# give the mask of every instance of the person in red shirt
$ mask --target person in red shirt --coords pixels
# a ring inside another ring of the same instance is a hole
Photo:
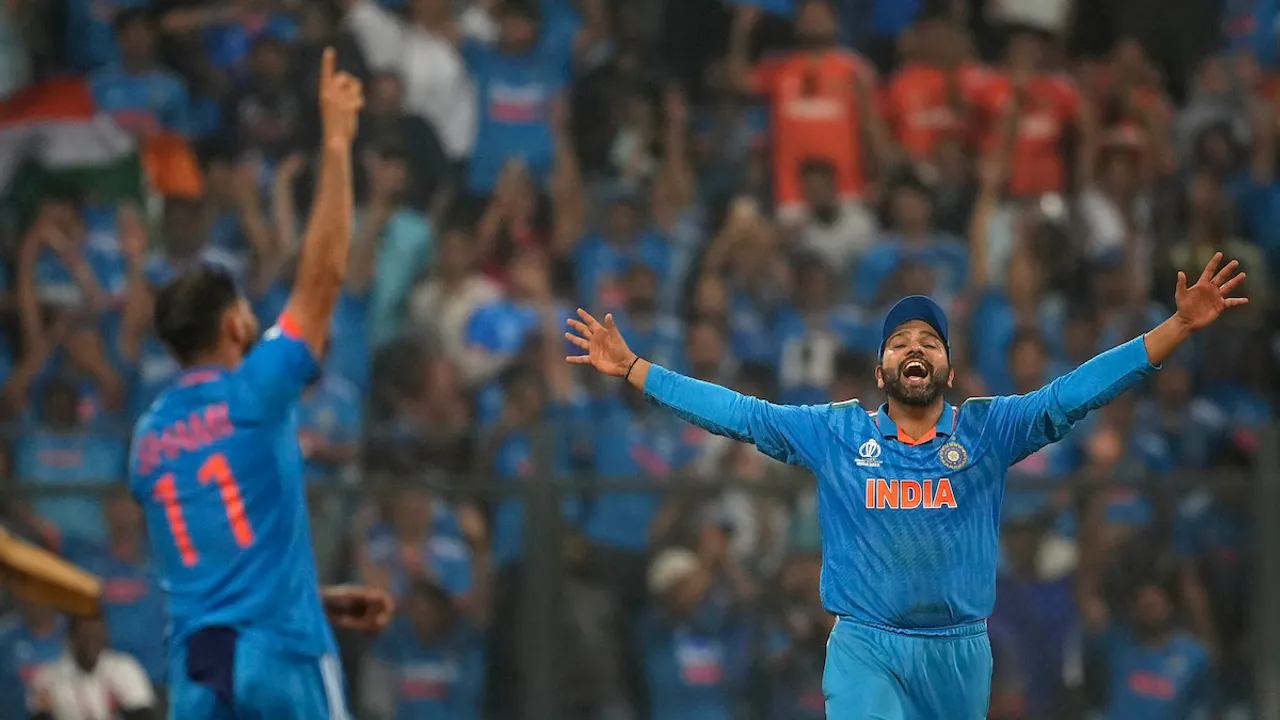
[[[774,194],[781,215],[804,209],[801,169],[808,161],[822,161],[834,166],[841,200],[854,201],[865,195],[872,168],[883,169],[893,161],[891,140],[876,107],[876,79],[874,69],[864,58],[836,46],[839,27],[836,13],[829,0],[802,0],[797,3],[795,28],[799,49],[767,59],[752,69],[746,56],[751,33],[759,17],[759,9],[742,5],[735,19],[729,62],[734,83],[743,91],[768,97],[772,111],[774,178]]]
[[[1004,68],[992,77],[983,90],[981,104],[985,117],[984,145],[989,149],[996,147],[1006,121],[1015,121],[1015,143],[1010,171],[1009,194],[1015,198],[1032,198],[1065,191],[1068,179],[1064,142],[1073,134],[1076,141],[1078,168],[1092,168],[1095,143],[1090,106],[1071,78],[1044,70],[1047,38],[1043,32],[1027,27],[1015,27],[1011,32]]]
[[[961,29],[946,15],[929,15],[922,19],[913,30],[911,58],[894,76],[885,93],[884,110],[895,140],[913,162],[929,162],[939,140],[948,137],[968,138],[973,130],[972,111],[982,102],[982,93],[992,73],[967,57],[966,43]]]

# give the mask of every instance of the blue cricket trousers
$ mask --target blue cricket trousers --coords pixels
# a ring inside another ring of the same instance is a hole
[[[992,657],[985,621],[951,628],[928,635],[906,633],[865,624],[843,617],[838,620],[829,637],[823,683],[828,720],[984,720],[988,711],[992,672]]]

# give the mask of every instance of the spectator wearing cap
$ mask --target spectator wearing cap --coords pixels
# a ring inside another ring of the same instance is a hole
[[[362,669],[363,711],[372,720],[407,720],[411,718],[430,718],[442,720],[478,720],[481,716],[486,666],[484,644],[481,632],[466,616],[459,613],[446,590],[431,580],[416,578],[404,598],[399,616],[376,642]]]
[[[17,611],[0,619],[0,720],[29,720],[27,709],[28,690],[40,666],[58,659],[65,651],[66,629],[64,620],[50,608],[20,600]]]
[[[179,76],[160,66],[157,59],[158,28],[150,11],[144,8],[121,11],[115,19],[115,34],[120,53],[120,61],[100,68],[90,75],[90,86],[99,112],[107,113],[123,128],[142,138],[164,131],[184,135],[191,132],[191,100],[185,83]]]
[[[476,131],[476,92],[458,48],[452,8],[447,0],[417,0],[407,3],[408,19],[402,20],[374,0],[348,0],[345,24],[357,39],[372,69],[380,74],[397,77],[402,85],[397,97],[405,114],[426,121],[438,136],[449,161],[462,162],[472,157]]]
[[[648,588],[654,603],[640,627],[651,717],[687,720],[720,720],[735,717],[737,689],[745,679],[749,655],[746,651],[750,638],[747,626],[730,615],[708,611],[709,574],[696,554],[683,548],[671,548],[658,553],[648,571]]]
[[[110,640],[104,620],[99,617],[72,617],[69,622],[67,650],[61,658],[40,667],[32,679],[28,694],[27,706],[32,720],[93,720],[115,714],[123,720],[152,720],[158,711],[155,693],[142,668],[132,656],[110,649]]]
[[[932,273],[939,294],[951,299],[960,292],[969,274],[969,251],[958,239],[938,232],[933,223],[932,195],[928,187],[915,176],[908,173],[886,190],[887,237],[870,250],[859,266],[855,285],[856,301],[865,307],[880,307],[891,293],[886,293],[888,280],[906,263],[920,264]]]

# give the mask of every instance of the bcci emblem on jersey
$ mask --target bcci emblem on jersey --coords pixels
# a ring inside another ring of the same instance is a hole
[[[946,467],[953,470],[957,470],[964,466],[968,459],[967,451],[963,446],[956,442],[952,441],[944,444],[939,453],[940,460]]]
[[[881,465],[880,457],[882,449],[878,441],[873,438],[863,443],[859,448],[859,458],[855,459],[855,463],[861,467],[876,468]]]

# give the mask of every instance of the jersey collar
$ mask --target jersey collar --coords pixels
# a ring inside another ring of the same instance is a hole
[[[203,384],[217,380],[226,372],[226,368],[215,365],[203,365],[189,368],[184,371],[178,379],[177,384],[180,387],[184,387]]]
[[[924,444],[939,436],[948,437],[954,433],[957,417],[956,409],[949,404],[944,404],[943,411],[935,428],[920,438],[912,438],[904,434],[890,417],[888,411],[887,403],[880,405],[879,410],[873,418],[881,432],[883,437],[897,440],[911,446]]]

